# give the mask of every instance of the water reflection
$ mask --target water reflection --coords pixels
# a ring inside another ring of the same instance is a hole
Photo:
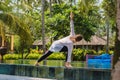
[[[59,67],[64,65],[64,61],[62,60],[46,60],[47,64],[48,65],[44,66],[42,61],[41,66],[37,67],[33,66],[36,60],[28,60],[24,59],[26,60],[7,60],[3,62],[6,64],[1,64],[0,71],[3,75],[3,73],[6,74],[11,74],[12,72],[12,75],[27,76],[34,77],[45,78],[49,78],[53,80],[53,79],[62,80],[97,80],[95,79],[104,80],[110,80],[111,76],[111,69],[97,69],[93,67],[88,68],[87,66],[86,68],[86,62],[78,61],[72,61],[72,66],[75,68],[69,69],[63,67]],[[10,64],[21,64],[23,65],[8,65]],[[27,64],[28,65],[25,65],[23,64]],[[79,68],[76,68],[77,67]]]
[[[19,60],[5,60],[4,63],[5,63],[9,64],[7,63],[12,64],[25,64],[34,65],[34,64],[36,60],[26,60],[28,59],[22,60],[23,59]],[[45,66],[57,66],[61,67],[64,66],[64,60],[46,60],[47,65]],[[86,67],[86,65],[85,61],[74,61],[71,63],[73,67]],[[43,61],[39,64],[42,65],[43,65]]]
[[[104,68],[109,68],[107,69],[111,68],[111,65],[107,65],[102,63],[102,64],[97,63],[99,64],[92,64],[88,66],[88,63],[87,65],[85,61],[72,61],[71,63],[73,67],[78,68],[84,68],[82,67],[87,68],[103,68],[102,65],[103,65],[107,66]],[[23,64],[34,65],[36,61],[37,60],[33,60],[23,59],[25,60],[20,59],[18,60],[5,60],[4,63],[11,64]],[[46,65],[44,66],[50,66],[59,67],[63,67],[64,65],[64,60],[46,60]],[[42,66],[43,66],[43,62],[45,61],[43,61],[39,64]],[[100,67],[96,67],[96,65],[98,66]]]

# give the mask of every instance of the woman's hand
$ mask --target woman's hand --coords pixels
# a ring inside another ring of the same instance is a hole
[[[71,11],[70,15],[70,19],[73,20],[74,15]]]

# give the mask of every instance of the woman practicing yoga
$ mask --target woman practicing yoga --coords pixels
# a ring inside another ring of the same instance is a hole
[[[44,52],[46,53],[42,55],[43,56],[39,58],[35,64],[35,66],[39,66],[39,62],[40,62],[46,58],[50,55],[55,52],[68,52],[66,54],[65,67],[67,68],[71,68],[72,67],[70,63],[71,61],[71,56],[73,48],[73,43],[77,42],[81,40],[82,40],[82,36],[79,34],[75,35],[74,29],[73,16],[74,18],[72,11],[70,14],[70,26],[71,32],[70,30],[70,35],[61,39],[54,41],[50,47],[48,51]]]

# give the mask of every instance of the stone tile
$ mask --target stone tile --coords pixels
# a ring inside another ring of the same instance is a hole
[[[15,75],[24,76],[25,76],[25,66],[23,65],[18,65],[16,66]]]
[[[49,76],[49,67],[45,66],[38,66],[37,72],[38,76],[39,77],[44,78],[48,78]]]
[[[73,73],[74,75],[74,69],[69,69],[65,68],[64,71],[64,80],[74,80]]]
[[[80,80],[79,77],[79,69],[74,69],[73,72],[73,79],[76,80]]]
[[[101,80],[111,80],[111,72],[109,71],[104,71],[106,72],[102,72],[102,76]]]
[[[37,68],[34,66],[30,66],[26,65],[25,68],[25,76],[33,77],[37,77],[38,76],[37,73]]]
[[[93,78],[92,73],[93,75],[92,71],[91,71],[88,69],[84,69],[83,72],[83,79],[81,80],[93,80]]]
[[[4,65],[0,65],[0,74],[7,74],[14,75],[15,71],[14,67],[15,69],[15,65],[8,65],[2,64]]]
[[[7,75],[0,74],[0,80],[56,80],[54,79],[41,78],[30,77],[20,76]]]
[[[96,80],[102,80],[102,72],[100,71],[93,71],[93,75],[91,76],[94,76],[93,79],[94,80],[98,79]]]
[[[55,78],[55,67],[49,67],[49,78]]]
[[[62,67],[56,67],[55,70],[55,78],[58,80],[63,80],[64,78],[64,68]]]
[[[78,75],[79,79],[77,80],[84,80],[84,70],[82,69],[78,69],[78,73],[79,71]]]

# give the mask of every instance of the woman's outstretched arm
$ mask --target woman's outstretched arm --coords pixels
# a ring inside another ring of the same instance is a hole
[[[71,11],[70,16],[70,36],[75,36],[74,25],[73,17],[74,17],[73,13]]]

